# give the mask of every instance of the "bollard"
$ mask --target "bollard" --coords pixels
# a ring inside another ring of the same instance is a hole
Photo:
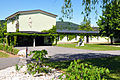
[[[28,47],[26,47],[26,59],[28,55]]]

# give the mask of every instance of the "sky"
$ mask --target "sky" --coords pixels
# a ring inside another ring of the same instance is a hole
[[[5,18],[18,11],[34,10],[38,9],[43,10],[57,15],[59,16],[55,19],[58,21],[60,20],[58,19],[62,16],[61,9],[61,8],[64,2],[64,0],[1,0],[0,3],[0,20],[4,20]],[[83,21],[84,15],[81,14],[81,13],[84,9],[83,10],[84,6],[81,6],[81,0],[72,0],[73,4],[72,3],[73,7],[73,18],[72,20],[66,19],[63,20],[65,21],[69,21],[74,23],[79,24]],[[94,12],[91,12],[90,19],[91,17],[91,25],[95,27],[97,27],[96,21],[97,23],[97,19],[94,18],[97,16]],[[98,17],[97,17],[99,20],[99,15],[101,15],[102,14],[101,9],[98,9]]]

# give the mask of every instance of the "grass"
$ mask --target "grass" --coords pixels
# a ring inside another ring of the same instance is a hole
[[[73,43],[71,44],[57,44],[57,46],[62,47],[73,48],[82,49],[93,50],[98,51],[102,51],[115,50],[120,50],[120,47],[117,47],[111,46],[107,44],[85,44],[85,46],[81,46],[77,47],[76,45],[78,44]]]
[[[92,65],[95,66],[107,68],[109,69],[111,73],[107,76],[109,76],[108,80],[120,80],[120,56],[115,56],[115,57],[101,58],[97,58],[91,59],[81,60],[82,63],[87,63]],[[57,61],[51,62],[52,61],[44,63],[45,65],[55,68],[65,71],[72,61]]]
[[[10,56],[8,54],[1,52],[0,53],[0,58],[8,58]]]

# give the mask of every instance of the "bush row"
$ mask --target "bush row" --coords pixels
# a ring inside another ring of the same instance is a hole
[[[0,44],[0,50],[2,50],[15,55],[20,51],[17,49],[13,48],[13,46],[11,46]]]

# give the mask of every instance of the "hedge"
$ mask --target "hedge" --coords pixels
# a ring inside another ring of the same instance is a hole
[[[15,55],[19,52],[19,50],[14,48],[11,46],[0,44],[0,50],[2,50]]]

